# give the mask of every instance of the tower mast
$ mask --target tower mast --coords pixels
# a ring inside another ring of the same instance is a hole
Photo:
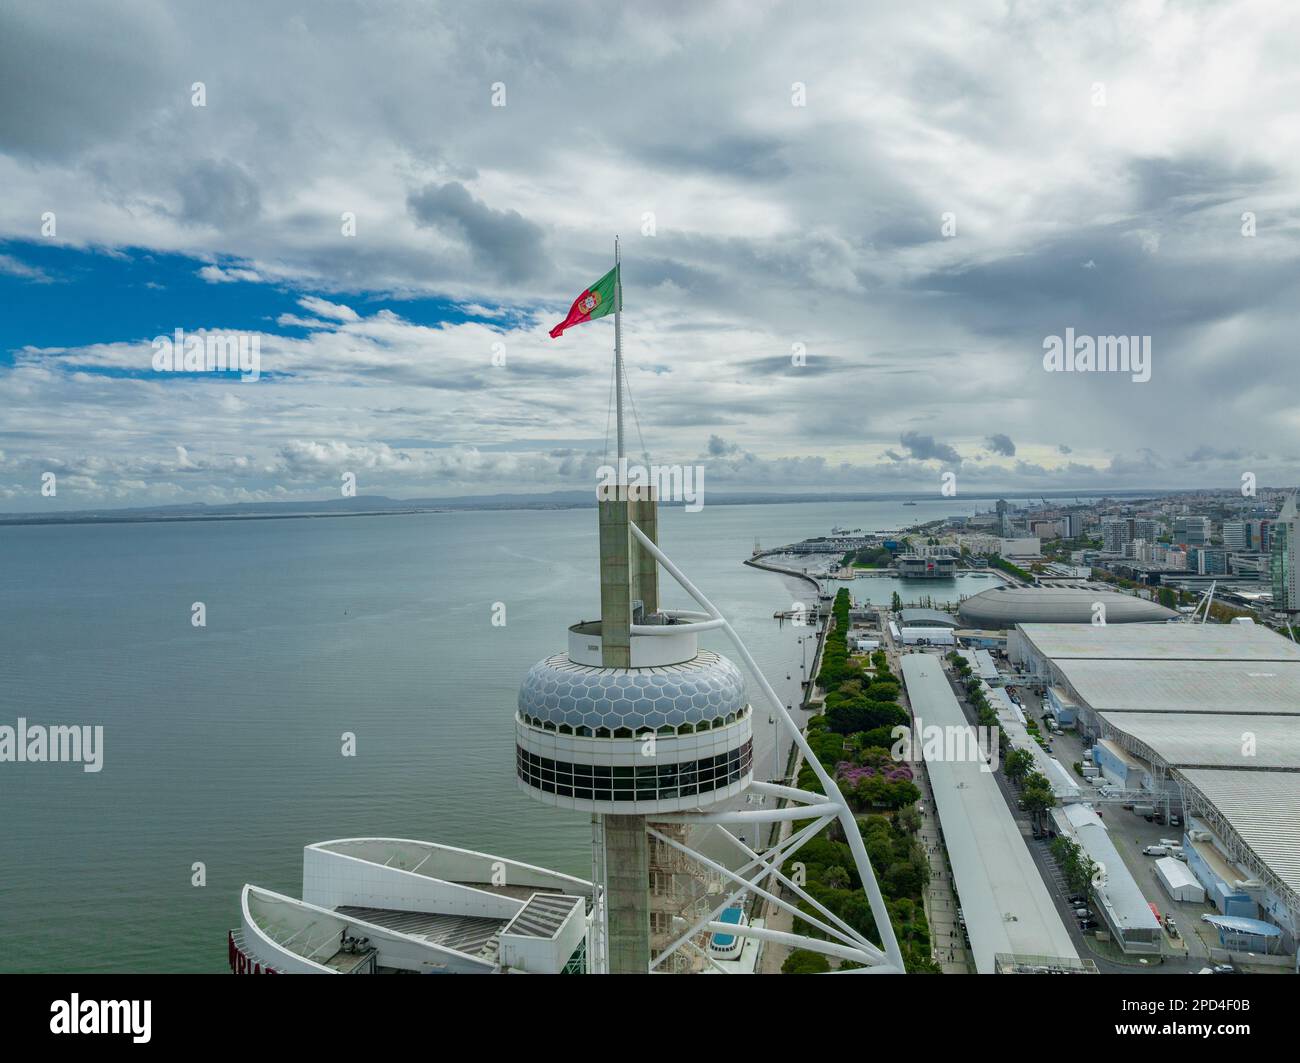
[[[615,330],[615,381],[616,405],[617,465],[619,472],[619,484],[623,483],[623,460],[625,456],[623,388],[624,368],[621,347],[621,320],[622,298],[619,239],[616,234],[615,243]]]

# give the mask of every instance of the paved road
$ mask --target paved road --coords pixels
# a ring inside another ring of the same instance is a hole
[[[1204,964],[1204,958],[1173,954],[1163,956],[1162,962],[1140,965],[1136,956],[1119,964],[1098,954],[1090,945],[1073,914],[1073,907],[1066,899],[1068,892],[1056,862],[1051,858],[1049,839],[1033,839],[1029,816],[1018,808],[1019,795],[1004,773],[1000,771],[994,776],[1020,828],[1035,864],[1044,880],[1080,956],[1095,961],[1101,973],[1161,973],[1180,974],[1198,971]],[[976,720],[975,710],[968,700],[964,688],[949,671],[949,680],[966,716],[973,724]],[[1068,766],[1078,755],[1060,735],[1052,739],[1055,754]],[[1132,870],[1129,857],[1124,854],[1124,834],[1115,830],[1113,821],[1108,821],[1113,841]],[[1102,806],[1103,816],[1114,816],[1118,806]],[[1138,878],[1149,899],[1153,899],[1147,884]],[[1167,939],[1166,945],[1177,950],[1180,944]],[[1157,834],[1170,831],[1168,827],[1158,827]],[[1118,814],[1131,818],[1131,813],[1123,812]],[[1139,820],[1143,827],[1148,827],[1144,820]]]

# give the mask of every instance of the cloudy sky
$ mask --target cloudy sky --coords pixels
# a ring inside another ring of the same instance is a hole
[[[1300,270],[1299,13],[1287,3],[818,3],[559,4],[18,2],[0,9],[0,502],[7,512],[106,505],[337,497],[342,473],[355,474],[359,493],[410,497],[589,487],[606,450],[612,320],[547,337],[576,295],[611,266],[614,233],[623,237],[627,374],[646,451],[655,463],[702,463],[710,489],[935,491],[950,470],[960,490],[1233,486],[1250,470],[1263,486],[1300,480]],[[155,371],[153,338],[180,330],[258,338],[261,377]],[[1150,336],[1152,374],[1045,372],[1044,339],[1070,329],[1078,336]],[[57,497],[41,497],[44,472],[57,474]]]

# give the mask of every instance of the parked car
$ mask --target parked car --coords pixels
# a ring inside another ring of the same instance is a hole
[[[1079,919],[1079,926],[1081,931],[1085,931],[1095,929],[1098,925],[1095,919]]]

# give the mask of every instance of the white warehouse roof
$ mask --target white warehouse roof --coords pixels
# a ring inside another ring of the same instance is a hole
[[[1300,662],[1195,660],[1112,660],[1056,659],[1054,665],[1077,699],[1095,711],[1134,712],[1300,715]]]
[[[1148,760],[1179,768],[1237,768],[1300,771],[1300,726],[1295,719],[1284,716],[1247,717],[1240,714],[1210,714],[1174,715],[1158,712],[1104,712],[1099,716],[1119,742]]]
[[[1078,954],[993,775],[971,760],[927,760],[928,771],[978,972],[992,973],[998,952],[1078,959]],[[936,655],[904,654],[900,665],[914,714],[925,724],[969,728]]]
[[[1300,895],[1300,846],[1297,842],[1297,825],[1300,821],[1300,773],[1290,772],[1184,769],[1179,772],[1189,787],[1210,803],[1240,840],[1295,895]]]
[[[1168,623],[1110,625],[1074,624],[1027,624],[1018,625],[1019,631],[1041,655],[1059,661],[1069,658],[1120,660],[1141,660],[1300,661],[1300,646],[1259,625]]]
[[[1094,888],[1095,896],[1109,912],[1114,925],[1122,931],[1137,930],[1159,930],[1159,923],[1151,909],[1148,900],[1115,847],[1108,830],[1095,811],[1082,805],[1075,804],[1066,807],[1066,816],[1078,842],[1089,856],[1105,873],[1103,884]]]

